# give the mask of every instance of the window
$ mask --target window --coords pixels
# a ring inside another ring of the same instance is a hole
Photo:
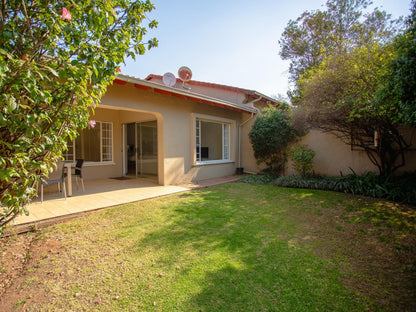
[[[208,120],[200,118],[196,118],[195,131],[196,162],[199,163],[211,162],[226,161],[230,161],[230,133],[231,123],[227,122],[212,120]]]
[[[89,128],[89,127],[79,131],[79,134],[75,141],[68,142],[68,150],[64,152],[65,160],[72,161],[76,159],[84,159],[88,162],[113,162],[113,124],[110,122],[103,122],[97,121],[94,128]]]

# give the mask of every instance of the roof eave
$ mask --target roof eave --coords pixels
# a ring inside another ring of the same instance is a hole
[[[124,84],[129,83],[133,84],[136,88],[161,94],[173,96],[189,100],[197,101],[196,102],[232,110],[249,113],[256,113],[259,111],[253,107],[245,107],[237,104],[222,100],[191,92],[159,84],[132,77],[119,74],[114,82],[118,84]]]
[[[268,96],[263,94],[256,91],[254,91],[255,96],[259,97],[257,98],[262,98],[266,100],[267,102],[268,103],[269,103],[276,107],[280,106],[280,105],[279,101]]]

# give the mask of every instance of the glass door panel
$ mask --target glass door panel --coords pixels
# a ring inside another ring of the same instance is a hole
[[[137,176],[155,179],[157,180],[158,170],[158,162],[157,139],[157,121],[151,121],[149,122],[142,122],[136,124],[136,142],[137,156],[136,160]]]

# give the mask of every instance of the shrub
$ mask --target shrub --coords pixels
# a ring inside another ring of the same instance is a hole
[[[258,163],[265,163],[267,167],[264,172],[275,174],[280,174],[284,168],[286,160],[286,155],[285,151],[288,143],[294,140],[297,134],[295,130],[289,121],[289,117],[286,112],[286,111],[272,107],[263,110],[254,123],[253,127],[249,133],[249,137],[254,151],[254,155]]]
[[[239,179],[239,182],[258,184],[269,184],[284,187],[324,190],[348,193],[386,199],[407,204],[416,205],[416,172],[410,173],[395,177],[387,176],[380,176],[374,173],[368,173],[360,176],[354,173],[346,176],[328,177],[318,175],[308,176],[294,175],[282,176],[278,177],[274,175],[249,175]]]
[[[303,176],[304,176],[311,173],[313,166],[313,159],[316,153],[311,149],[310,149],[305,145],[298,145],[291,148],[290,151],[291,158],[293,162],[293,167],[297,172]]]
[[[278,176],[270,174],[263,174],[259,175],[255,174],[250,174],[252,175],[247,175],[239,179],[238,182],[248,183],[252,184],[265,185],[270,183],[275,180]]]

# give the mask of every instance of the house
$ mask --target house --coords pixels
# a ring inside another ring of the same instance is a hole
[[[164,84],[162,76],[150,75],[144,80],[120,74],[108,89],[99,106],[90,118],[95,122],[95,127],[82,130],[78,138],[70,144],[64,156],[66,161],[74,161],[79,158],[85,159],[84,169],[84,178],[88,180],[127,176],[152,179],[161,185],[178,184],[235,174],[237,168],[243,168],[247,171],[257,171],[257,167],[248,137],[248,133],[259,108],[272,104],[277,106],[277,101],[255,91],[192,80],[185,82],[178,79],[169,86]]]
[[[150,75],[144,79],[119,74],[102,99],[102,103],[90,118],[95,121],[95,127],[82,130],[79,136],[69,147],[64,156],[67,162],[81,158],[86,160],[84,167],[84,179],[89,180],[126,176],[151,179],[161,185],[180,184],[231,175],[244,168],[245,172],[256,173],[261,171],[255,160],[248,134],[260,109],[271,105],[278,106],[278,101],[255,91],[217,84],[191,80],[184,82],[175,78],[171,86],[164,84],[162,75]],[[349,174],[352,168],[358,174],[377,170],[363,151],[353,150],[332,135],[316,130],[312,130],[297,143],[305,144],[317,152],[314,161],[314,171],[319,174],[330,175]],[[401,171],[416,171],[416,158],[413,151],[408,155],[406,166]],[[289,161],[285,174],[295,173]]]

